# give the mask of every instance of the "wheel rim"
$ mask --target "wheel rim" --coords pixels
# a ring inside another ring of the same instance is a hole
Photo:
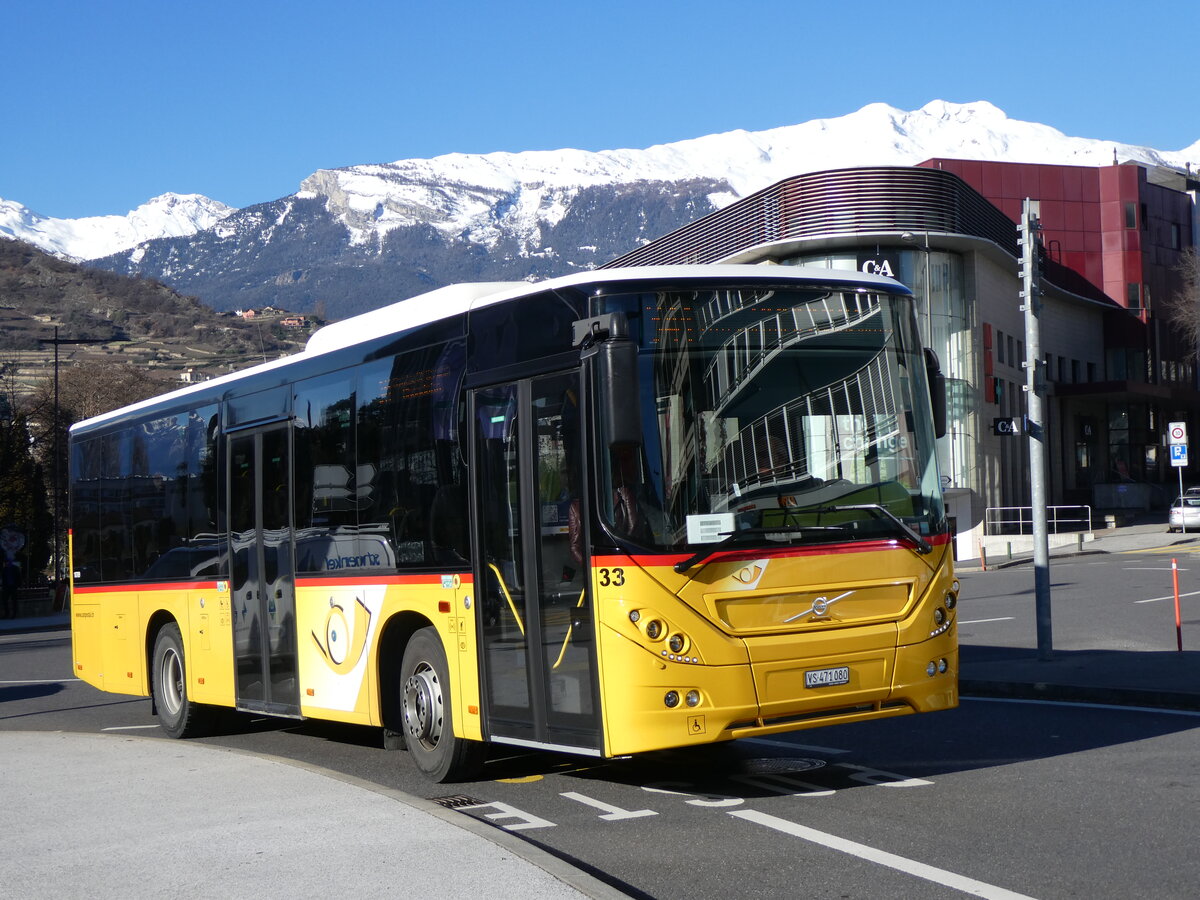
[[[403,700],[403,713],[405,726],[409,736],[426,749],[435,749],[441,739],[443,720],[443,701],[440,684],[436,671],[427,663],[422,662],[405,682]]]
[[[173,648],[167,648],[162,657],[159,669],[159,683],[161,690],[161,704],[168,715],[172,717],[177,716],[182,708],[184,697],[184,678],[182,661],[178,652]]]

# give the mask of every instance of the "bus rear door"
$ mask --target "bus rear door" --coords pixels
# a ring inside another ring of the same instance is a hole
[[[297,669],[293,535],[291,508],[291,473],[288,426],[281,425],[234,434],[229,438],[230,532],[232,564],[232,602],[237,708],[287,716],[300,716]]]

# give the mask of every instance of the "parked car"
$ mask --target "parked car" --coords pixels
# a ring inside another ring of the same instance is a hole
[[[1169,512],[1168,525],[1168,532],[1184,530],[1200,532],[1200,490],[1190,488],[1183,497],[1178,498],[1173,502]]]

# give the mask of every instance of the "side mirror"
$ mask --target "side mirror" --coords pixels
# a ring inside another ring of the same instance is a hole
[[[945,378],[940,368],[940,363],[935,352],[929,348],[924,348],[924,358],[929,389],[936,438],[943,438],[947,432],[947,402]]]
[[[607,339],[598,345],[594,366],[594,384],[603,431],[611,449],[640,446],[643,438],[640,423],[639,383],[637,369],[637,346],[626,335]]]
[[[640,446],[642,442],[636,344],[629,336],[628,322],[623,314],[613,313],[575,323],[575,344],[584,344],[583,359],[592,359],[592,384],[602,428],[611,449]]]

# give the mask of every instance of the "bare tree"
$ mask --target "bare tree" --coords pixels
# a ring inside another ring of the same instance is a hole
[[[130,363],[116,363],[110,360],[89,359],[61,370],[59,378],[59,403],[63,416],[73,422],[99,415],[109,411],[165,392],[172,386],[161,377]]]
[[[1166,299],[1164,312],[1168,322],[1176,328],[1179,334],[1193,350],[1200,351],[1200,251],[1193,247],[1184,251],[1176,268],[1179,279],[1179,289]]]

